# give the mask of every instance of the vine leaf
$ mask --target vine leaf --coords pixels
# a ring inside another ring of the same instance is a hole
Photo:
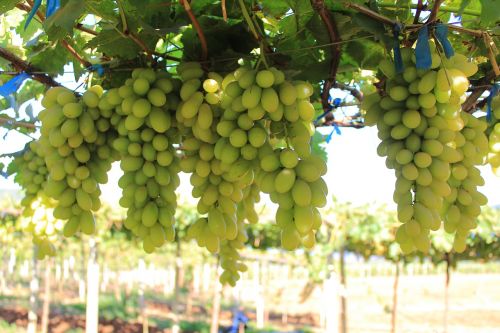
[[[499,11],[498,4],[499,3],[494,0],[480,0],[482,8],[481,13],[480,19],[481,21],[481,25],[486,26],[487,26],[492,23],[494,23],[500,21],[500,16]]]
[[[358,13],[354,15],[353,14],[352,19],[353,23],[361,28],[365,31],[373,35],[384,44],[387,49],[390,49],[392,46],[392,38],[386,33],[385,27],[382,23],[362,14]]]
[[[41,42],[29,48],[30,50],[30,55],[29,60],[31,64],[48,73],[52,74],[63,74],[65,65],[70,62],[70,56],[68,52],[62,47],[56,43]]]
[[[69,0],[67,3],[46,20],[45,25],[46,31],[60,30],[57,28],[63,28],[67,34],[72,33],[75,22],[80,16],[83,12],[85,8],[85,3],[79,0]]]
[[[107,29],[101,31],[98,35],[89,41],[85,46],[85,48],[96,48],[98,52],[100,52],[109,56],[116,56],[125,59],[134,59],[141,50],[133,41],[123,36],[117,31],[113,29]]]
[[[85,0],[84,2],[86,11],[104,19],[105,20],[114,23],[118,23],[118,17],[116,11],[116,6],[114,1],[90,0]]]

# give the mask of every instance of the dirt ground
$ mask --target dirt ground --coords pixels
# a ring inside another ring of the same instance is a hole
[[[408,333],[500,333],[500,274],[466,274],[452,273],[449,289],[449,297],[447,323],[447,328],[445,332],[445,287],[444,275],[401,275],[399,282],[399,288],[397,314],[397,332]],[[316,287],[305,301],[301,302],[300,297],[303,290],[303,281],[287,281],[291,283],[284,290],[282,282],[280,289],[279,281],[271,281],[266,287],[266,300],[269,320],[265,325],[275,327],[283,332],[290,332],[307,326],[316,332],[324,332],[321,328],[322,316],[338,317],[338,307],[325,308],[325,293],[321,287]],[[347,305],[348,333],[390,332],[392,297],[394,279],[390,276],[348,278],[346,290],[339,293],[346,295]],[[63,333],[72,328],[84,327],[84,317],[69,315],[58,315],[51,318],[50,332]],[[125,333],[142,332],[140,323],[128,323],[121,320],[101,320],[99,333],[121,332]],[[27,320],[26,309],[4,307],[0,312],[0,317],[21,327],[25,327]],[[171,310],[167,303],[147,302],[148,314],[160,318],[168,318]],[[208,320],[211,310],[195,306],[190,320]],[[251,304],[245,301],[251,323],[255,324],[256,317]],[[228,310],[221,314],[222,323],[229,323],[231,314]],[[250,285],[240,285],[240,291],[250,293],[255,292]],[[149,332],[161,332],[151,326]],[[283,311],[287,313],[287,317],[282,316]],[[284,324],[284,318],[288,323]],[[166,329],[162,332],[170,332]]]
[[[412,333],[500,333],[500,274],[466,274],[452,273],[449,288],[449,297],[447,323],[447,328],[445,332],[445,279],[443,275],[400,276],[397,312],[397,332]],[[393,277],[353,278],[347,281],[348,333],[385,332],[390,332],[391,311],[392,305]],[[308,302],[314,302],[314,298],[319,296],[317,290]]]

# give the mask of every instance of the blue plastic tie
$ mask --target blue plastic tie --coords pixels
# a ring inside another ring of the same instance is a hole
[[[338,108],[341,104],[342,100],[339,98],[335,98],[331,104],[332,104],[333,108]]]
[[[400,48],[399,35],[402,28],[402,26],[400,23],[396,23],[393,30],[394,42],[393,51],[394,49],[394,61],[397,74],[398,73],[403,73],[404,69],[403,61]]]
[[[27,74],[23,72],[14,77],[1,86],[0,87],[0,95],[4,97],[6,97],[17,91],[25,80],[31,77]]]
[[[60,7],[60,0],[47,0],[46,16],[47,18],[54,14]]]
[[[341,107],[340,106],[342,102],[342,99],[338,98],[333,99],[331,95],[328,98],[328,109],[315,119],[314,123],[316,124],[329,113],[335,108]]]
[[[432,64],[431,52],[430,50],[429,39],[428,28],[425,24],[420,30],[418,36],[417,42],[415,50],[416,60],[416,69],[429,69]]]
[[[439,23],[438,23],[435,28],[435,35],[438,40],[442,46],[445,54],[448,59],[454,55],[454,51],[452,46],[448,39],[448,28],[445,24]]]
[[[35,0],[32,9],[28,15],[24,28],[25,29],[27,28],[34,16],[38,10],[41,4],[41,0]]]
[[[333,125],[333,129],[325,139],[326,143],[330,143],[330,142],[332,139],[333,134],[341,135],[341,132],[339,127],[335,122]]]
[[[86,69],[89,71],[93,71],[97,72],[100,77],[104,75],[105,73],[104,67],[100,64],[95,64],[90,66]]]
[[[494,83],[492,87],[489,95],[487,98],[487,111],[486,118],[488,122],[491,122],[492,120],[492,101],[495,96],[496,95],[497,95],[500,89],[500,83]]]

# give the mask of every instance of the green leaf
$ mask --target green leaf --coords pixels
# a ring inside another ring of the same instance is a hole
[[[21,0],[4,0],[0,1],[0,15],[1,15],[14,8],[19,3],[23,1]]]
[[[262,7],[262,11],[266,14],[264,15],[268,15],[276,17],[280,17],[284,15],[288,12],[289,8],[289,6],[288,1],[284,0],[275,0],[271,1],[263,1],[261,5]]]
[[[87,11],[95,15],[104,19],[104,20],[116,23],[119,20],[116,9],[117,7],[115,1],[90,0],[85,0],[84,2],[86,11]]]
[[[466,8],[470,4],[471,0],[462,0],[458,11],[457,14],[457,16],[462,16],[463,12]]]
[[[61,46],[57,43],[41,42],[29,48],[31,52],[28,58],[31,63],[35,66],[51,75],[60,74],[62,75],[64,72],[64,66],[71,61],[70,56],[66,49]]]
[[[327,155],[326,150],[324,146],[325,138],[325,136],[321,134],[317,131],[315,131],[311,141],[312,151],[314,154],[319,156],[326,162],[328,158]]]
[[[481,11],[481,16],[480,18],[482,27],[483,26],[487,26],[491,24],[492,23],[496,23],[500,21],[500,10],[499,1],[497,0],[480,0],[482,8]]]
[[[75,22],[82,14],[85,8],[85,3],[80,0],[69,0],[65,5],[60,8],[51,16],[46,20],[44,24],[47,31],[55,29],[60,28],[64,29],[67,33],[72,33]]]
[[[107,29],[101,31],[98,35],[89,41],[85,46],[85,48],[96,48],[98,52],[102,52],[108,56],[116,56],[120,58],[127,59],[134,59],[141,50],[133,41],[128,38],[123,37],[117,30],[113,29]]]

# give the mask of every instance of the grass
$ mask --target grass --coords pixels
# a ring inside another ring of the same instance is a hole
[[[16,333],[21,332],[15,324],[10,324],[7,322],[1,319],[0,320],[0,332],[5,333]]]

